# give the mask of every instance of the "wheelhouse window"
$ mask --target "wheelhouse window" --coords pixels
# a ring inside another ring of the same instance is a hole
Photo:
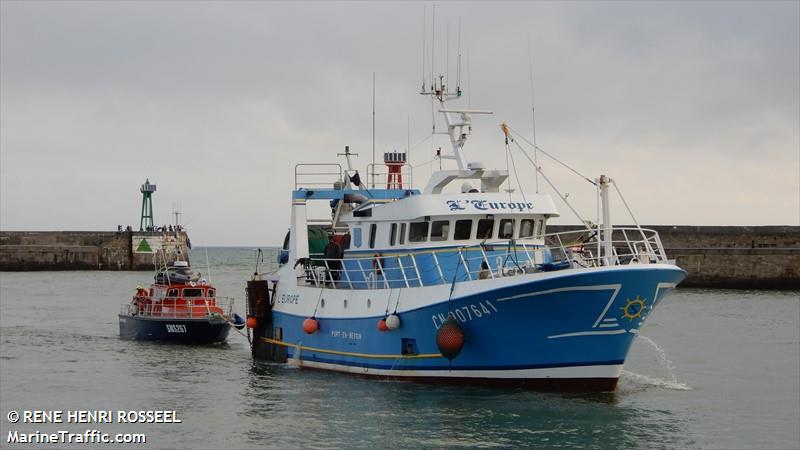
[[[414,222],[410,223],[409,232],[409,242],[423,242],[427,240],[429,222]]]
[[[466,240],[470,239],[471,235],[472,225],[472,220],[465,219],[463,220],[458,220],[455,222],[454,233],[454,240]]]
[[[371,224],[370,226],[369,247],[370,248],[374,248],[377,231],[377,224]]]
[[[432,241],[443,241],[448,239],[449,233],[449,221],[445,220],[443,221],[435,221],[432,223],[430,239]]]
[[[535,221],[532,219],[523,219],[520,224],[519,237],[522,238],[530,237],[534,235],[534,227]]]
[[[178,297],[179,290],[177,289],[169,289],[167,293],[167,297]]]
[[[498,234],[498,238],[503,239],[509,239],[513,238],[514,226],[514,219],[502,219],[500,222],[500,226]]]
[[[400,227],[399,245],[403,245],[405,243],[406,229],[406,223],[402,223]]]
[[[536,219],[534,223],[534,236],[542,236],[545,232],[544,226],[545,222],[545,221],[540,219]]]
[[[478,219],[476,239],[491,239],[493,234],[494,224],[494,219]]]
[[[392,223],[390,229],[390,246],[394,246],[396,242],[397,225],[396,223]]]
[[[203,289],[201,288],[186,288],[184,289],[183,290],[183,297],[188,298],[203,297]]]
[[[208,297],[212,298],[215,297],[215,290],[211,289],[209,289],[208,292]]]

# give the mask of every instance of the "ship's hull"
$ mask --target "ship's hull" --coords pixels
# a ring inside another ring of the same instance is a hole
[[[288,362],[304,367],[373,376],[418,380],[530,386],[540,388],[591,390],[613,390],[633,340],[647,317],[660,300],[685,277],[685,272],[673,265],[654,264],[598,269],[577,269],[457,283],[453,291],[446,285],[398,289],[364,290],[324,289],[278,285],[272,317],[273,338],[259,336],[254,345],[285,346]],[[442,356],[436,342],[437,330],[449,316],[457,320],[465,336],[463,348],[455,359],[449,360]],[[395,311],[401,320],[400,328],[381,332],[377,326],[379,319]],[[318,321],[319,330],[312,334],[303,333],[303,320],[314,315]]]
[[[192,343],[211,343],[222,342],[226,340],[231,326],[223,320],[203,318],[190,318],[185,319],[144,317],[137,315],[129,315],[119,314],[120,337],[139,340],[166,341]]]

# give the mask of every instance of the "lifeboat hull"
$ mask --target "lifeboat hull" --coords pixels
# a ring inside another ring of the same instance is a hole
[[[226,321],[206,318],[158,318],[119,314],[120,337],[128,339],[196,343],[211,343],[222,342],[226,340],[231,326]]]

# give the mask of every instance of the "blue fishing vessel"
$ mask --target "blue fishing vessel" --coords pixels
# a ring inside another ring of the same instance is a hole
[[[256,275],[248,284],[248,325],[252,330],[253,357],[285,362],[304,368],[336,371],[368,376],[431,381],[532,386],[536,388],[613,391],[633,340],[653,310],[687,274],[667,258],[657,232],[639,227],[612,227],[608,194],[614,183],[607,175],[587,180],[596,187],[598,208],[597,223],[586,221],[574,231],[547,234],[547,220],[560,215],[550,195],[513,189],[508,170],[491,169],[464,159],[463,147],[472,129],[472,115],[489,112],[449,108],[448,101],[461,97],[461,89],[449,93],[442,80],[423,92],[440,105],[453,151],[442,157],[454,159],[457,169],[434,172],[423,191],[406,188],[403,180],[411,176],[406,153],[384,153],[385,168],[369,165],[365,181],[351,163],[355,155],[345,150],[346,164],[299,164],[295,170],[296,185],[291,194],[291,224],[276,272]],[[502,125],[507,152],[516,151],[532,162],[536,175],[551,183],[508,125]],[[312,220],[309,211],[313,203],[322,203],[331,213],[322,220]],[[552,190],[569,205],[554,185]]]

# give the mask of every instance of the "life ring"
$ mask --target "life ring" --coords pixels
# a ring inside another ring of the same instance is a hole
[[[192,281],[190,281],[189,285],[193,287],[195,287],[197,285],[196,282]]]
[[[380,253],[375,253],[373,256],[372,263],[372,267],[374,272],[377,273],[382,273],[382,269],[385,267],[384,264],[384,258],[382,258]]]

